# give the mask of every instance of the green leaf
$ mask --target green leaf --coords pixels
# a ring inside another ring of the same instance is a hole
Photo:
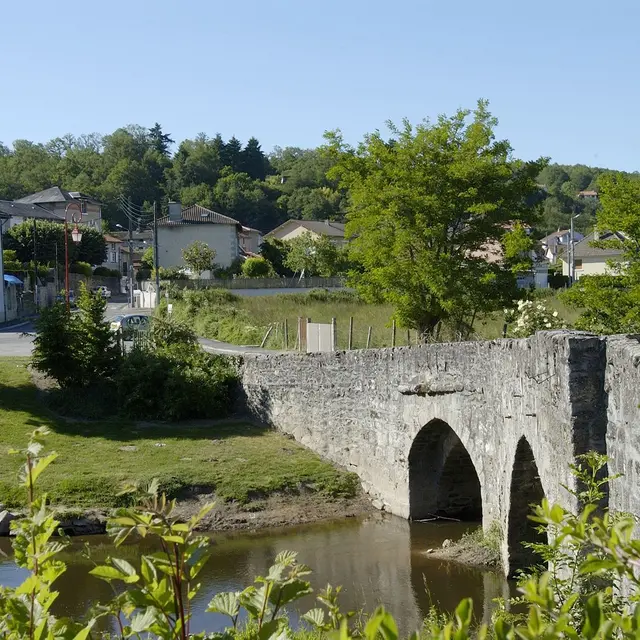
[[[323,609],[319,608],[314,608],[309,611],[302,616],[302,619],[309,623],[313,626],[317,628],[323,627],[325,620],[325,613]]]
[[[137,613],[132,619],[130,629],[132,633],[141,633],[145,631],[149,631],[151,626],[155,624],[158,620],[160,613],[155,607],[149,607],[142,613]]]
[[[465,598],[457,605],[455,612],[456,621],[461,628],[466,629],[471,625],[473,614],[473,601],[469,598]]]
[[[88,624],[73,637],[73,640],[86,640],[91,632],[96,623],[96,619],[92,618]]]
[[[139,579],[136,569],[128,562],[122,559],[116,558],[111,558],[111,564],[125,576],[124,581],[129,584],[137,582]]]
[[[313,592],[309,582],[295,579],[287,582],[281,585],[275,585],[269,596],[269,599],[272,604],[281,607],[291,602],[299,599]]]
[[[206,612],[220,613],[233,618],[239,614],[240,598],[241,592],[226,592],[216,594],[209,603]]]
[[[112,580],[123,580],[123,574],[115,568],[110,566],[102,565],[91,569],[89,573],[94,576],[102,579],[108,582]]]
[[[35,484],[38,478],[41,474],[58,456],[58,454],[54,452],[44,458],[40,458],[36,464],[32,467],[31,472],[31,481]]]
[[[378,634],[382,635],[384,640],[398,640],[398,630],[393,616],[387,612],[383,607],[379,607],[374,613],[365,626],[365,637],[369,640],[377,640]]]

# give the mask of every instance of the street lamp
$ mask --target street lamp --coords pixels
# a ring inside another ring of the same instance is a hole
[[[75,202],[70,202],[65,209],[65,225],[64,230],[65,252],[65,298],[67,311],[69,314],[70,308],[69,283],[69,266],[68,243],[68,231],[69,213],[71,210],[71,220],[74,225],[72,233],[72,239],[74,243],[79,243],[82,238],[82,233],[78,226],[82,219],[82,215],[85,211],[85,205],[82,200],[81,203]]]
[[[580,212],[574,216],[571,216],[570,222],[569,255],[570,259],[569,266],[569,278],[570,284],[573,284],[575,277],[575,259],[574,236],[574,220],[581,216]]]

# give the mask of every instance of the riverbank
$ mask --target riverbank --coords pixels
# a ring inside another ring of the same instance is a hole
[[[58,457],[47,470],[46,479],[41,484],[54,508],[60,509],[69,528],[88,533],[92,522],[102,522],[109,510],[127,503],[130,497],[119,495],[123,486],[132,483],[142,486],[157,478],[161,490],[177,500],[186,517],[202,501],[215,501],[217,505],[207,525],[212,531],[284,525],[366,513],[367,501],[362,496],[358,476],[339,469],[289,438],[272,430],[239,420],[204,420],[180,423],[136,422],[119,419],[91,421],[66,419],[51,412],[31,379],[26,358],[0,358],[0,454],[0,500],[7,511],[18,512],[25,502],[24,489],[18,485],[18,473],[22,462],[19,457],[9,455],[9,449],[23,449],[35,427],[47,427],[51,434],[46,438],[45,451],[57,451]]]

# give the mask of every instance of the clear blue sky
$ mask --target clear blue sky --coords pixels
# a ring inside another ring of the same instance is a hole
[[[66,133],[108,132],[129,123],[151,126],[156,120],[178,141],[201,132],[245,139],[255,134],[267,152],[275,145],[316,146],[326,129],[340,128],[352,143],[364,134],[405,116],[414,121],[474,105],[479,96],[487,98],[500,122],[499,135],[509,138],[518,156],[527,159],[546,154],[559,163],[579,163],[628,170],[640,170],[640,2],[636,0],[542,0],[535,2],[523,0],[234,0],[3,0],[1,13],[0,84],[0,139],[8,144],[19,137],[41,142]]]

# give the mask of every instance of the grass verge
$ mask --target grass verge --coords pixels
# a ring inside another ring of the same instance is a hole
[[[338,349],[347,349],[350,318],[353,318],[353,330],[352,349],[366,348],[368,331],[371,326],[371,337],[370,346],[376,348],[392,346],[392,318],[394,310],[391,305],[363,303],[355,294],[345,291],[312,290],[306,293],[282,294],[263,296],[238,296],[229,291],[216,289],[179,293],[182,297],[173,301],[173,315],[179,320],[192,326],[199,336],[240,345],[256,345],[261,343],[270,325],[272,330],[265,344],[266,348],[281,350],[285,348],[283,330],[285,319],[288,326],[288,349],[294,349],[296,341],[298,317],[309,318],[314,322],[329,323],[336,318]],[[502,313],[494,313],[476,319],[474,326],[476,339],[494,339],[502,337],[504,321]],[[558,311],[564,320],[571,326],[580,313],[570,309],[549,290],[551,295],[543,301],[551,308]],[[395,345],[402,346],[416,343],[416,332],[397,327]]]
[[[239,422],[157,423],[138,423],[120,420],[84,421],[67,421],[58,417],[43,404],[39,392],[32,383],[27,358],[0,358],[0,453],[3,462],[0,468],[0,501],[8,507],[18,507],[24,502],[24,490],[18,486],[17,476],[22,461],[8,453],[10,449],[24,447],[34,427],[45,426],[51,430],[45,449],[56,451],[59,456],[43,477],[40,489],[47,493],[52,503],[78,509],[107,508],[119,505],[124,498],[117,495],[126,482],[145,483],[158,477],[162,488],[172,497],[184,497],[200,492],[215,492],[218,501],[237,501],[243,503],[279,492],[298,493],[301,487],[331,497],[351,497],[357,493],[359,484],[356,475],[341,471],[285,436],[274,431]]]

